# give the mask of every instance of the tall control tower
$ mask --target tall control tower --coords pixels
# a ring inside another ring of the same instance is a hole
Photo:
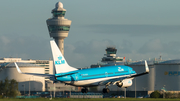
[[[52,37],[56,40],[55,41],[62,53],[64,56],[64,40],[67,36],[68,38],[68,33],[70,28],[71,22],[72,21],[64,18],[66,11],[67,10],[63,8],[63,4],[61,2],[57,2],[54,9],[53,9],[51,13],[53,14],[53,17],[46,20],[49,32],[50,37]]]

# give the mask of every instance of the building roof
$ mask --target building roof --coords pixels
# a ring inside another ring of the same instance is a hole
[[[20,67],[42,67],[40,66],[35,64],[29,63],[25,63],[17,62],[17,65]],[[2,63],[1,62],[0,67],[15,67],[15,66],[14,62],[4,62],[6,63]]]
[[[158,63],[159,64],[180,64],[180,59],[176,59],[172,60],[169,60]]]
[[[145,65],[145,61],[137,61],[139,62],[127,63],[129,65]],[[154,63],[154,61],[147,61],[148,66],[149,65],[153,65]]]

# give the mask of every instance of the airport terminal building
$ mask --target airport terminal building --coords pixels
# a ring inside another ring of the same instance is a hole
[[[54,74],[55,70],[54,72],[53,61],[51,60],[30,60],[32,59],[27,60],[23,60],[20,58],[1,58],[0,61],[0,80],[5,80],[6,76],[9,80],[14,79],[18,82],[18,87],[19,91],[23,92],[34,92],[51,91],[64,91],[75,90],[75,87],[63,84],[64,83],[59,83],[59,82],[55,84],[47,78],[43,77],[30,75],[24,74],[19,74],[14,64],[14,62],[16,62],[22,72],[29,73],[33,73],[50,74]]]

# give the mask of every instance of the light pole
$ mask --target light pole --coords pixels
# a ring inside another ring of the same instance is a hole
[[[25,95],[25,84],[21,85],[24,87],[24,97]]]
[[[163,88],[163,98],[165,98],[165,86],[167,85],[164,85]]]
[[[134,79],[135,81],[135,99],[136,97],[136,78]]]
[[[69,97],[71,97],[71,90],[72,88],[70,86],[70,90]]]
[[[30,77],[29,79],[29,97],[30,95]]]
[[[126,88],[128,87],[125,87],[124,97],[126,100]]]
[[[55,87],[56,87],[54,82],[54,97],[55,99],[55,92],[56,88]]]

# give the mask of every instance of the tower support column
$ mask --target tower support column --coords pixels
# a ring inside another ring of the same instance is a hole
[[[56,37],[54,37],[54,39],[62,54],[63,56],[64,54],[64,40],[65,38],[60,37],[62,38]]]

